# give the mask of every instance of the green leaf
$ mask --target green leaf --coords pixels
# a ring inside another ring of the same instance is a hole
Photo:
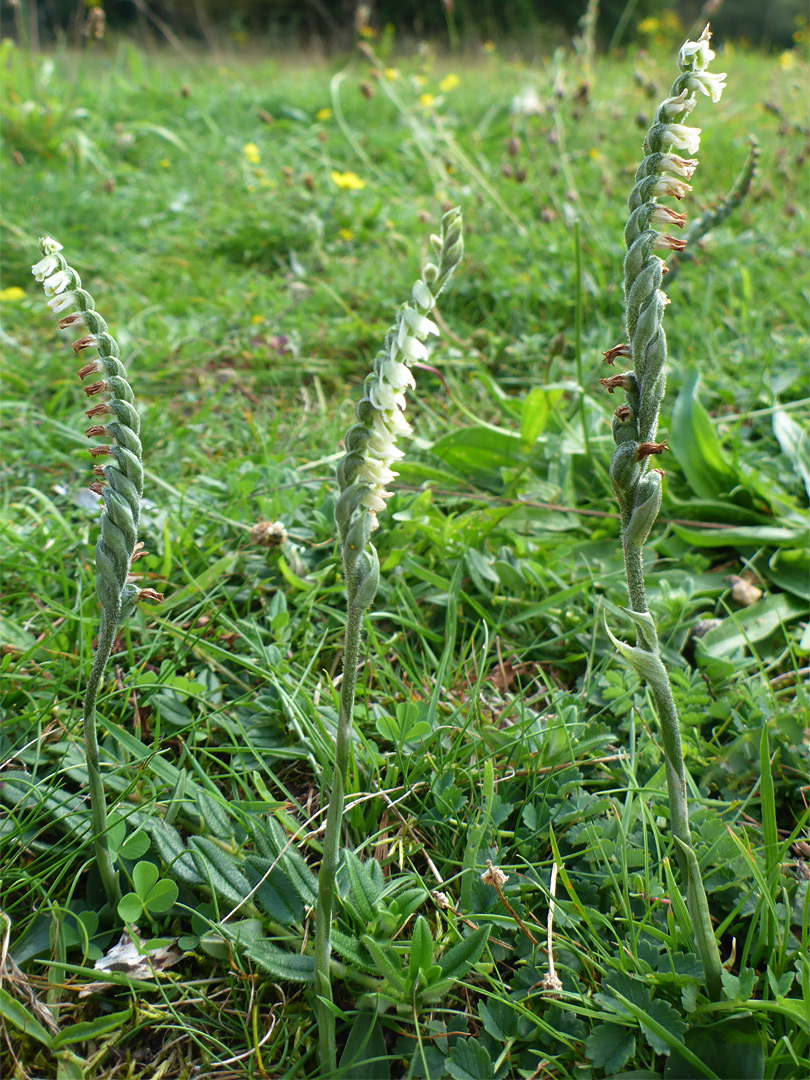
[[[145,898],[158,881],[159,873],[157,866],[150,862],[143,861],[136,864],[132,874],[133,885],[135,890],[141,899]]]
[[[179,894],[178,886],[173,880],[162,879],[155,884],[144,899],[144,906],[149,914],[158,914],[168,911],[176,902]]]
[[[632,1031],[625,1027],[610,1023],[603,1023],[595,1026],[585,1042],[586,1057],[598,1068],[604,1068],[608,1074],[615,1072],[623,1066],[635,1052],[635,1038]]]
[[[475,930],[468,936],[449,949],[439,961],[442,971],[442,975],[445,980],[458,981],[477,963],[481,956],[487,943],[491,927],[484,925]]]
[[[521,440],[526,451],[531,449],[539,436],[546,429],[549,419],[553,414],[554,407],[563,394],[563,390],[558,388],[552,390],[547,387],[536,387],[529,391],[524,400],[521,415]]]
[[[344,1080],[389,1080],[390,1074],[387,1049],[380,1023],[371,1012],[359,1012],[350,1032],[340,1060],[338,1077]]]
[[[119,902],[117,907],[118,913],[122,920],[129,923],[136,923],[140,917],[143,909],[143,905],[140,897],[135,892],[131,892],[124,895]]]
[[[25,1033],[48,1047],[52,1046],[53,1037],[33,1015],[19,1002],[15,999],[5,990],[0,987],[0,1016]]]
[[[396,957],[392,950],[386,948],[385,944],[377,941],[369,935],[363,935],[362,943],[370,953],[378,971],[390,985],[401,993],[405,992],[405,982],[395,965]]]
[[[79,1022],[71,1025],[62,1030],[53,1039],[53,1050],[66,1045],[96,1039],[103,1035],[122,1028],[132,1015],[132,1007],[122,1011],[100,1016],[91,1021]]]
[[[719,1080],[760,1080],[764,1075],[764,1050],[759,1028],[753,1016],[746,1015],[729,1018],[706,1026],[692,1026],[687,1031],[683,1042]],[[703,1080],[703,1074],[687,1061],[675,1050],[669,1058],[664,1074],[665,1080]]]
[[[287,875],[270,860],[251,856],[245,861],[245,873],[253,888],[258,887],[254,895],[256,902],[260,904],[270,918],[283,925],[294,925],[302,920],[304,912],[304,904]]]
[[[807,429],[802,427],[783,410],[777,408],[774,412],[772,419],[773,430],[784,455],[790,460],[795,470],[803,481],[806,491],[810,497],[810,436]]]
[[[502,488],[501,470],[505,467],[523,467],[527,462],[522,440],[515,435],[482,427],[469,427],[452,432],[436,441],[432,448],[433,453],[444,461],[448,466],[480,486],[498,490]]]
[[[709,417],[697,399],[699,376],[697,367],[692,366],[687,373],[681,390],[673,406],[671,422],[671,448],[682,469],[692,491],[701,498],[712,499],[732,491],[739,482],[738,474],[726,461]]]
[[[314,960],[311,956],[285,951],[265,939],[250,946],[245,952],[245,956],[274,978],[280,980],[301,983],[314,983]]]
[[[721,529],[707,529],[693,528],[673,522],[671,526],[676,535],[693,546],[710,548],[723,547],[737,548],[744,547],[777,546],[791,546],[801,543],[804,538],[803,530],[776,526],[738,526]]]
[[[496,1075],[491,1057],[487,1049],[475,1038],[465,1038],[458,1041],[453,1047],[448,1055],[445,1065],[446,1072],[455,1080],[495,1080]]]
[[[161,820],[154,820],[148,824],[155,850],[172,875],[185,885],[193,886],[201,884],[203,880],[198,871],[191,853],[187,850],[180,834],[174,827]]]
[[[781,548],[772,555],[765,573],[769,580],[780,588],[810,602],[810,552],[805,548],[787,549]]]
[[[680,1041],[687,1026],[673,1006],[663,999],[656,999],[644,1006],[644,1010],[653,1021],[668,1032],[676,1039]],[[671,1044],[663,1040],[655,1029],[639,1017],[640,1025],[647,1042],[654,1051],[659,1054],[665,1054],[670,1052]]]
[[[127,838],[120,847],[118,851],[118,855],[128,860],[137,859],[144,855],[149,849],[151,842],[149,837],[146,832],[141,829]]]
[[[806,603],[788,594],[781,593],[762,598],[744,610],[730,614],[720,624],[697,641],[698,657],[710,657],[716,659],[732,655],[739,649],[768,637],[786,623],[806,614],[808,607]]]
[[[432,966],[433,958],[433,940],[428,923],[424,916],[419,916],[416,921],[411,942],[411,947],[409,961],[409,979],[414,985],[417,981],[420,970],[425,972]]]
[[[206,838],[194,836],[189,840],[189,847],[196,866],[204,881],[208,883],[211,889],[231,904],[239,904],[247,896],[251,889],[250,883],[243,873],[239,863],[214,842]]]
[[[192,581],[165,599],[160,606],[160,613],[164,618],[169,611],[180,606],[188,606],[190,602],[207,593],[229,573],[238,557],[238,553],[233,552],[223,556],[201,573]]]

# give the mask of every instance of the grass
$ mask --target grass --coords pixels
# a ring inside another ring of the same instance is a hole
[[[713,1022],[732,1015],[750,1075],[791,1078],[808,1071],[807,861],[807,523],[806,68],[739,51],[721,58],[730,85],[719,105],[695,115],[704,135],[689,216],[730,188],[753,131],[763,151],[752,194],[671,287],[664,507],[647,550],[647,587],[682,718],[696,845],[727,971],[723,1004],[703,997],[667,824],[663,760],[647,692],[615,656],[597,615],[600,604],[620,628],[625,598],[615,505],[607,476],[613,401],[598,388],[602,352],[620,340],[622,225],[643,129],[672,79],[673,53],[598,62],[590,105],[550,97],[560,62],[575,89],[576,62],[544,59],[529,69],[497,54],[462,64],[388,56],[401,77],[375,80],[362,58],[347,68],[248,55],[186,61],[120,44],[107,53],[26,58],[4,45],[6,192],[3,214],[4,417],[1,794],[2,908],[9,947],[2,1007],[6,1072],[14,1077],[189,1077],[198,1065],[214,1077],[313,1077],[317,1031],[297,956],[309,934],[324,812],[319,788],[331,765],[344,608],[333,521],[335,465],[361,377],[415,275],[444,204],[463,206],[467,257],[440,309],[445,331],[413,401],[416,435],[376,543],[384,572],[360,678],[347,818],[337,931],[344,936],[335,1001],[346,1077],[495,1077],[714,1076],[740,1063],[712,1058]],[[143,582],[167,594],[162,606],[143,606],[121,631],[98,709],[109,794],[126,874],[145,861],[180,888],[176,905],[141,918],[143,936],[179,940],[183,956],[155,980],[111,974],[104,990],[77,997],[120,931],[93,866],[79,714],[98,616],[91,555],[97,517],[72,357],[28,272],[43,232],[60,239],[118,339],[141,410],[146,471]],[[443,997],[414,1006],[392,991],[400,965],[446,957],[484,926],[489,940]],[[552,922],[559,997],[543,990],[552,865],[559,867]],[[531,85],[548,108],[539,118],[511,114],[510,101]],[[278,519],[288,532],[281,548],[260,547],[251,527]],[[746,576],[763,594],[746,606],[729,575]],[[501,892],[480,880],[489,860],[509,876]],[[358,191],[335,186],[333,170],[366,181]],[[442,96],[437,83],[452,71],[461,83]]]

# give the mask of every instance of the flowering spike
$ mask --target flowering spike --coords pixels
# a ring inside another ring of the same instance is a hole
[[[683,124],[696,105],[697,92],[718,101],[726,78],[704,70],[713,57],[708,26],[697,42],[686,42],[679,54],[680,71],[644,140],[645,157],[636,173],[636,181],[628,200],[630,212],[625,232],[624,284],[627,334],[634,371],[600,381],[611,392],[620,387],[626,390],[626,403],[614,411],[612,431],[616,447],[610,463],[609,476],[620,507],[622,540],[629,604],[627,612],[636,625],[636,646],[622,643],[607,630],[615,647],[647,681],[661,725],[672,832],[687,893],[687,902],[711,998],[718,1001],[722,993],[722,968],[699,867],[691,844],[686,783],[678,715],[670,682],[660,655],[654,621],[648,609],[644,581],[643,548],[661,508],[661,472],[650,468],[650,458],[667,450],[666,443],[656,441],[659,412],[665,389],[666,339],[662,323],[668,299],[661,289],[664,265],[654,249],[681,251],[686,243],[654,229],[655,224],[683,226],[686,216],[656,202],[658,196],[680,198],[687,193],[697,162],[674,152],[697,153],[701,130]],[[628,355],[618,347],[604,355],[610,363],[616,355]]]
[[[86,348],[95,348],[99,356],[79,370],[81,380],[93,373],[107,376],[82,388],[88,397],[107,392],[109,398],[86,411],[87,418],[114,417],[113,424],[93,424],[85,430],[88,438],[103,437],[112,441],[108,445],[94,446],[90,451],[92,458],[107,456],[113,460],[105,465],[94,465],[90,489],[103,499],[99,539],[96,545],[97,589],[102,611],[98,643],[84,698],[84,732],[96,856],[107,895],[114,909],[121,895],[107,841],[106,802],[101,779],[96,721],[96,702],[100,683],[112,650],[118,626],[131,611],[138,594],[157,600],[154,590],[133,591],[127,577],[136,551],[143,482],[138,416],[124,368],[118,358],[120,352],[103,319],[95,313],[93,297],[81,287],[81,279],[61,254],[61,245],[47,236],[40,241],[42,257],[32,268],[32,273],[43,285],[50,309],[57,314],[72,309],[59,320],[62,328],[81,326],[88,332],[72,345],[77,355]]]
[[[336,514],[343,541],[357,513],[368,513],[372,532],[377,526],[377,516],[391,495],[386,486],[398,475],[390,466],[403,455],[396,445],[397,435],[410,434],[410,426],[404,418],[406,401],[405,392],[415,386],[411,366],[428,358],[424,340],[431,334],[438,335],[438,326],[427,316],[435,305],[435,300],[460,260],[463,250],[460,210],[452,210],[443,217],[441,237],[430,237],[439,264],[427,263],[423,269],[423,277],[414,284],[410,302],[401,306],[395,323],[386,335],[383,348],[375,357],[373,369],[364,384],[364,396],[355,409],[357,423],[348,431],[345,444],[347,452],[338,469],[338,478],[342,494]],[[359,500],[343,498],[347,490],[358,484],[364,488]]]

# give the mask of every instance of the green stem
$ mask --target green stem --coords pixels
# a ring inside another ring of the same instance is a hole
[[[83,724],[85,752],[88,774],[95,857],[109,903],[115,910],[122,895],[110,853],[107,834],[107,816],[106,801],[100,767],[100,760],[96,718],[96,703],[102,677],[110,657],[115,637],[116,622],[102,609],[97,647],[87,685],[83,704],[84,718]]]
[[[575,357],[577,376],[577,381],[579,385],[579,408],[585,452],[590,466],[595,468],[587,427],[587,418],[582,366],[581,332],[582,314],[582,288],[581,255],[579,224],[574,223],[575,275]]]
[[[322,1076],[333,1077],[337,1069],[335,1018],[330,1006],[333,1000],[330,972],[331,948],[331,926],[349,757],[357,668],[359,656],[363,611],[354,601],[354,590],[347,579],[348,599],[341,688],[336,743],[333,787],[331,792],[323,845],[323,855],[318,877],[318,897],[315,915],[315,1007],[319,1036],[319,1056]]]
[[[655,684],[648,682],[659,719],[663,742],[670,818],[679,866],[687,888],[687,905],[693,925],[698,952],[703,964],[710,998],[716,1002],[722,995],[722,964],[710,917],[708,902],[691,840],[684,764],[679,719],[668,674],[663,667],[666,678]],[[649,614],[644,587],[642,549],[630,541],[625,531],[623,538],[625,566],[630,606],[633,611]],[[651,651],[640,631],[637,635],[637,646]]]

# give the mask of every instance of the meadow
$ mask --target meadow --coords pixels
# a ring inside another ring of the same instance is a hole
[[[502,47],[456,59],[382,40],[345,63],[299,55],[146,53],[127,42],[31,57],[3,41],[3,448],[0,781],[0,1010],[4,1075],[19,1079],[315,1077],[318,1073],[310,956],[347,614],[335,526],[335,470],[364,376],[421,267],[443,211],[462,207],[466,253],[434,316],[441,331],[408,404],[414,432],[375,540],[382,568],[378,596],[365,621],[333,939],[334,1006],[343,1078],[802,1077],[810,1071],[808,923],[810,752],[808,495],[808,68],[800,48],[774,57],[729,47],[713,65],[729,74],[722,100],[699,103],[700,165],[681,207],[692,221],[732,188],[755,136],[760,152],[751,191],[666,281],[669,363],[661,426],[664,505],[644,553],[648,595],[680,714],[695,846],[724,966],[722,1001],[706,999],[670,833],[661,741],[648,688],[617,654],[603,626],[628,634],[618,510],[608,474],[613,445],[604,353],[623,339],[623,228],[644,132],[673,79],[679,39],[591,63],[566,48],[528,63]],[[136,957],[125,972],[93,969],[122,933],[94,862],[80,704],[99,626],[93,557],[99,514],[74,356],[31,273],[43,234],[60,240],[118,341],[140,413],[145,471],[140,582],[166,599],[142,604],[120,629],[98,703],[111,846],[152,964]]]

